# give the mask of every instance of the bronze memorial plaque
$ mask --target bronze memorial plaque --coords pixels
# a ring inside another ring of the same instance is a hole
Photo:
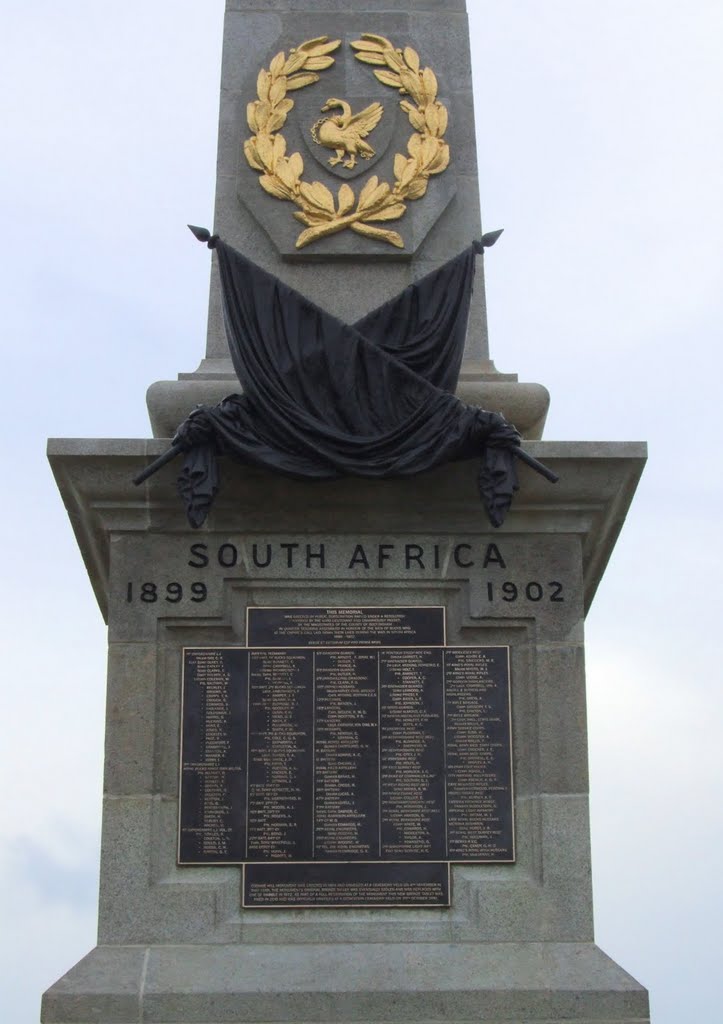
[[[244,872],[243,901],[247,907],[318,906],[449,906],[450,864],[514,861],[508,647],[445,647],[444,608],[251,608],[247,616],[247,647],[186,648],[184,655],[178,864],[241,864]]]

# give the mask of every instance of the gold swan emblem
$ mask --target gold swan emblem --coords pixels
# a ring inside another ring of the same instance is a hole
[[[335,156],[329,158],[328,162],[331,167],[343,162],[343,166],[349,169],[354,168],[357,156],[367,160],[375,155],[375,151],[364,139],[378,125],[383,113],[383,106],[376,101],[355,115],[346,101],[331,97],[321,109],[323,113],[335,107],[341,108],[342,114],[321,118],[311,128],[312,139],[318,144],[335,151]]]

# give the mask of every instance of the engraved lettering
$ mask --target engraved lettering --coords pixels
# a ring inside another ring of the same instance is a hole
[[[502,586],[503,600],[507,602],[515,602],[518,597],[518,588],[514,583],[507,581]]]
[[[264,568],[270,565],[272,558],[272,549],[270,544],[266,543],[266,556],[265,561],[260,561],[258,555],[258,546],[255,542],[252,546],[252,558],[254,566],[258,568]]]
[[[385,562],[388,561],[395,547],[395,544],[380,544],[378,547],[378,567],[382,568]]]
[[[467,552],[471,552],[471,545],[467,543],[462,543],[455,546],[453,556],[456,565],[461,568],[471,568],[475,564],[473,560],[462,561],[461,554],[462,550],[466,549]]]
[[[190,567],[201,568],[208,566],[209,562],[209,558],[207,553],[208,549],[208,545],[204,543],[196,543],[190,546],[190,552],[192,557],[187,563]]]
[[[236,546],[229,543],[225,543],[218,549],[218,561],[220,565],[226,568],[231,568],[236,566],[238,559],[238,552]]]
[[[317,552],[313,551],[311,545],[307,544],[306,547],[306,567],[310,569],[312,560],[318,560],[320,568],[325,568],[325,545],[321,543]]]
[[[366,570],[370,568],[369,562],[366,555],[362,544],[357,544],[352,555],[348,568],[353,568],[358,564],[363,565]]]
[[[490,564],[494,564],[498,565],[502,568],[507,568],[506,563],[495,543],[490,543],[487,546],[483,562],[483,568],[487,568]]]
[[[293,542],[295,543],[281,543],[279,548],[286,550],[287,554],[287,568],[293,568],[293,561],[294,551],[300,546],[299,543]]]
[[[420,545],[414,544],[407,544],[405,547],[405,569],[410,569],[412,562],[415,562],[419,568],[424,569],[425,567],[422,558],[424,551]]]

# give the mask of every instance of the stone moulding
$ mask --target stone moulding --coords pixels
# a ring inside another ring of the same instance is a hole
[[[48,456],[86,564],[102,614],[107,622],[110,531],[155,531],[161,526],[179,532],[188,529],[175,490],[177,467],[172,463],[137,489],[131,478],[168,447],[163,440],[49,439]],[[520,469],[521,486],[504,527],[495,536],[525,532],[551,533],[570,532],[579,536],[582,546],[586,612],[590,605],[621,528],[648,454],[643,442],[526,442],[529,452],[558,473],[561,482],[552,486],[524,467]],[[212,528],[247,529],[255,521],[268,522],[274,508],[292,492],[298,507],[310,506],[305,531],[326,530],[356,507],[373,486],[378,520],[390,530],[408,531],[415,518],[413,510],[423,508],[429,528],[449,532],[469,525],[469,507],[483,530],[483,510],[476,495],[471,463],[461,462],[411,478],[370,482],[350,477],[330,482],[299,482],[252,467],[235,466],[217,500]],[[469,506],[460,508],[459,494]]]

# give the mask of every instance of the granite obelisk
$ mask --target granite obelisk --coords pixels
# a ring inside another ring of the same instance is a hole
[[[177,498],[173,463],[135,489],[131,478],[166,447],[178,424],[197,403],[214,403],[238,388],[226,345],[216,270],[212,274],[207,349],[198,369],[150,386],[151,440],[57,439],[48,443],[51,463],[108,630],[109,658],[98,945],[44,994],[44,1024],[405,1021],[647,1024],[647,992],[594,944],[591,890],[584,673],[584,620],[633,496],[646,457],[644,444],[542,441],[547,399],[544,387],[498,373],[490,360],[480,264],[458,394],[515,420],[530,451],[560,474],[555,487],[525,469],[505,526],[493,531],[484,519],[468,463],[454,463],[410,479],[303,481],[251,466],[223,465],[223,486],[202,530],[190,529]],[[259,265],[345,322],[358,319],[452,257],[481,235],[468,32],[464,0],[365,0],[360,9],[336,0],[226,0],[214,231]]]

